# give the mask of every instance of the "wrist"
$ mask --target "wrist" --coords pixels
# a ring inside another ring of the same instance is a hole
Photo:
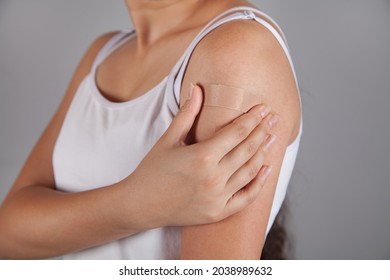
[[[147,191],[148,188],[144,186],[144,181],[137,179],[135,175],[131,175],[113,186],[117,190],[116,192],[118,196],[118,213],[119,223],[124,231],[129,235],[159,227],[167,226],[168,222],[162,215],[163,211],[158,209],[153,201],[152,196]]]

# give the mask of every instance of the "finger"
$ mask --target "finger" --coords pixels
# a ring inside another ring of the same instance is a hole
[[[180,143],[184,143],[188,133],[193,125],[196,118],[200,111],[203,97],[202,90],[199,86],[191,84],[191,87],[189,97],[184,104],[180,109],[180,110],[174,118],[171,124],[167,130],[164,135],[172,144]]]
[[[247,185],[243,188],[236,192],[229,200],[226,205],[225,209],[224,216],[227,217],[242,210],[256,200],[264,186],[272,171],[272,167],[268,166],[263,166],[260,171],[258,175]]]
[[[232,193],[234,193],[238,191],[244,186],[251,182],[259,173],[265,162],[266,155],[272,148],[272,146],[276,139],[276,136],[272,135],[268,135],[266,139],[253,157],[236,171],[229,179],[226,185],[228,190]]]
[[[220,160],[228,153],[244,140],[257,126],[261,121],[264,117],[268,115],[270,111],[270,107],[263,105],[258,105],[253,107],[249,112],[244,114],[236,119],[234,121],[223,128],[213,137],[203,142],[204,145],[208,146],[213,150],[216,157]]]
[[[266,118],[262,120],[260,124],[252,131],[248,137],[237,146],[230,152],[223,157],[220,162],[221,167],[228,172],[234,173],[254,156],[265,141],[268,140],[267,144],[269,145],[273,144],[271,140],[275,140],[274,137],[269,138],[269,133],[272,128],[276,123],[275,119],[276,115],[269,114]]]

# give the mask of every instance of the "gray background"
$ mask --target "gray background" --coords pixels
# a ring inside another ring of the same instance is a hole
[[[289,197],[290,209],[289,225],[294,237],[295,259],[390,259],[390,152],[389,111],[390,96],[390,0],[336,0],[318,1],[306,0],[284,1],[280,0],[266,1],[252,1],[279,22],[287,36],[300,82],[304,107],[304,133],[295,173],[291,185]],[[0,202],[12,183],[29,152],[55,110],[66,88],[72,73],[83,53],[92,40],[101,33],[126,27],[131,24],[123,1],[79,0],[58,1],[46,0],[0,0]]]

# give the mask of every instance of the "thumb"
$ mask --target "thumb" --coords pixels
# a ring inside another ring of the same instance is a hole
[[[191,84],[190,92],[186,101],[180,109],[180,110],[174,118],[171,124],[166,133],[168,138],[174,143],[182,143],[186,140],[187,135],[192,127],[196,118],[200,111],[203,99],[203,94],[202,89],[197,85]]]

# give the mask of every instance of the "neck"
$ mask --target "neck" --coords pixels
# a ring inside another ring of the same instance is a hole
[[[178,29],[185,21],[189,20],[204,1],[205,0],[126,0],[126,4],[135,29],[137,33],[137,39],[139,48],[144,48],[154,43],[164,36]]]

